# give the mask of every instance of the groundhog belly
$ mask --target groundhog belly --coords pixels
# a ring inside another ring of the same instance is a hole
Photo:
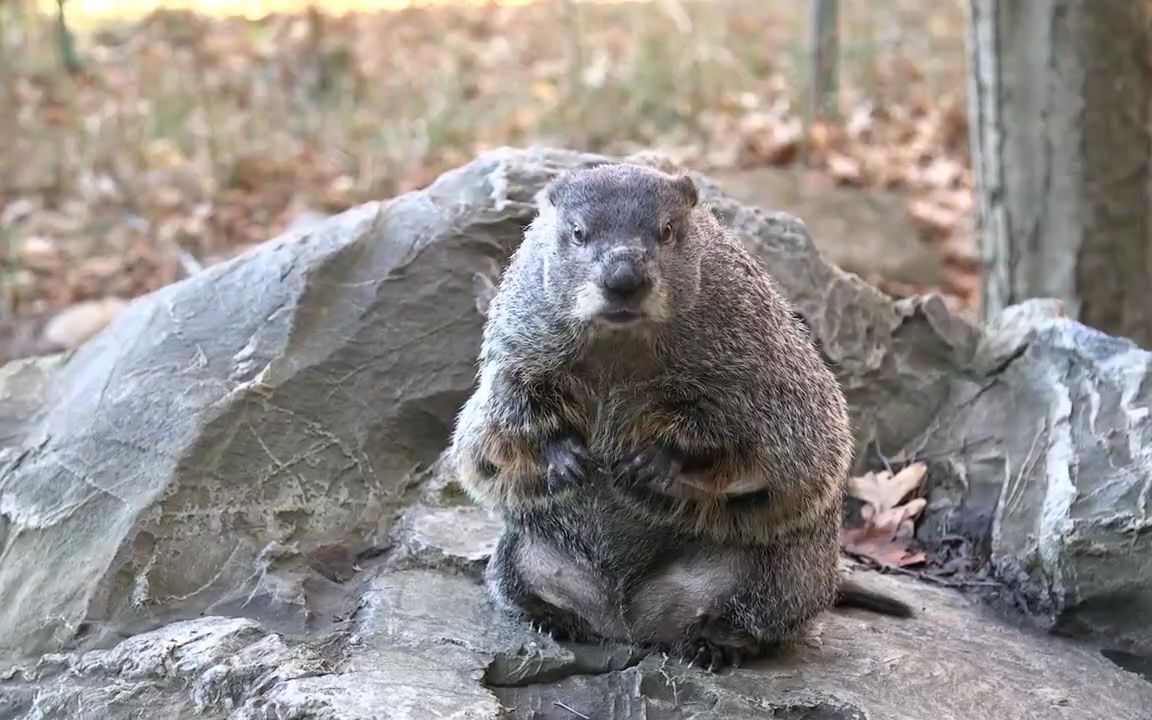
[[[537,538],[524,538],[516,560],[521,577],[530,590],[547,603],[574,613],[586,622],[592,631],[604,639],[623,639],[627,636],[621,611],[613,601],[614,595],[613,589],[604,574],[583,562],[572,554],[561,551],[545,540]]]
[[[738,588],[751,582],[749,575],[756,565],[752,549],[706,543],[702,543],[685,550],[637,586],[631,600],[627,622],[634,638],[640,642],[662,645],[673,645],[684,640],[687,629],[692,627],[702,615],[719,613]]]
[[[561,512],[555,507],[537,517],[519,516],[523,534],[516,558],[517,568],[525,584],[545,602],[577,614],[602,639],[646,644],[671,645],[681,642],[702,613],[718,613],[741,586],[748,584],[757,564],[757,549],[684,538],[646,523],[628,507],[628,498],[602,484],[593,484],[567,497]]]
[[[520,576],[529,589],[547,603],[575,613],[598,635],[607,640],[627,640],[629,636],[625,623],[629,591],[628,574],[653,563],[663,554],[658,536],[644,539],[645,532],[625,517],[617,496],[604,484],[594,483],[568,495],[562,505],[555,505],[543,511],[528,510],[519,514],[516,521],[523,535],[515,559]]]

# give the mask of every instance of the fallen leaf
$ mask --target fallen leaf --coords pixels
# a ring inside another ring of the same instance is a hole
[[[881,515],[897,507],[902,500],[919,487],[926,474],[927,466],[924,462],[916,462],[908,465],[895,474],[886,471],[872,472],[850,480],[849,494],[865,503],[865,507],[871,508],[871,513]]]
[[[830,153],[826,161],[827,169],[838,182],[847,185],[862,185],[863,173],[861,163],[855,158],[839,153]]]
[[[900,503],[920,486],[926,474],[927,466],[922,461],[910,464],[895,474],[885,471],[865,474],[850,481],[849,494],[863,502],[860,513],[864,523],[859,527],[845,527],[841,533],[841,544],[845,552],[872,560],[881,566],[898,567],[920,564],[926,561],[924,553],[911,551],[910,546],[914,539],[915,519],[928,503],[924,498],[914,498],[902,504]]]
[[[861,528],[844,528],[841,534],[841,545],[848,553],[873,560],[880,565],[888,567],[902,567],[924,563],[926,559],[925,553],[910,551],[910,545],[914,537],[915,526],[914,519],[926,505],[926,500],[919,498],[906,504],[871,516]]]
[[[934,238],[947,237],[958,224],[960,212],[925,198],[917,198],[908,203],[907,210],[912,220],[922,227],[927,237]]]
[[[24,240],[19,249],[19,258],[25,266],[35,271],[48,272],[58,269],[61,262],[61,253],[54,243],[47,238],[40,236],[30,236]]]

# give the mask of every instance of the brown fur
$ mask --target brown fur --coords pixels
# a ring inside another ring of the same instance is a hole
[[[506,270],[489,312],[480,359],[479,387],[463,408],[454,434],[453,453],[463,486],[477,502],[504,510],[508,528],[503,543],[520,549],[500,555],[489,571],[489,588],[505,606],[519,606],[542,623],[579,635],[610,636],[620,625],[602,620],[609,611],[624,623],[626,639],[669,648],[716,667],[791,640],[820,612],[838,603],[884,607],[841,585],[837,569],[840,510],[852,449],[845,397],[803,327],[762,266],[698,199],[691,181],[635,166],[613,165],[560,178],[543,193],[540,213]],[[575,600],[557,610],[555,583],[544,583],[536,570],[565,556],[582,568],[568,577],[601,576],[606,606],[592,609]],[[614,301],[612,278],[624,273],[647,281],[640,300]],[[623,327],[606,321],[622,307],[643,319]]]

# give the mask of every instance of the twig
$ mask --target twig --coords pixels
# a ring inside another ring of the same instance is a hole
[[[939,585],[950,587],[1000,587],[1000,583],[987,580],[955,580],[938,577],[922,571],[916,571],[901,567],[880,566],[880,573],[893,573],[912,577]]]
[[[974,446],[996,440],[995,436],[987,435],[969,440],[965,440],[958,445],[942,448],[933,452],[921,454],[917,451],[910,453],[906,464],[910,464],[943,457],[964,452]],[[894,474],[892,466],[893,462],[906,454],[902,451],[891,458],[885,455],[880,446],[878,440],[874,438],[872,442],[878,459],[884,466],[887,472]]]
[[[892,468],[889,458],[885,455],[880,446],[878,438],[873,438],[873,443],[878,457],[884,466],[886,471],[890,474],[894,474]]]
[[[562,702],[558,701],[554,701],[553,705],[569,712],[576,716],[585,720],[590,720],[590,717],[574,709]]]
[[[82,68],[82,64],[77,53],[75,45],[75,37],[68,25],[65,12],[65,0],[56,0],[57,9],[56,24],[58,52],[62,66],[70,74],[74,75],[80,72]]]
[[[184,250],[176,242],[172,241],[168,243],[176,253],[180,265],[186,275],[190,277],[200,272],[204,269],[203,265],[190,253]]]
[[[956,446],[943,448],[931,453],[926,453],[915,457],[913,462],[928,460],[958,453],[962,453],[969,449],[970,447],[996,440],[995,436],[987,435],[971,440],[966,440]]]

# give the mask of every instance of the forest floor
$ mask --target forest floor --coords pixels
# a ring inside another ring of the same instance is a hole
[[[125,300],[160,287],[272,237],[304,212],[327,213],[420,187],[491,146],[543,143],[613,153],[656,147],[717,178],[742,199],[797,213],[812,227],[818,246],[896,296],[935,290],[963,312],[975,310],[977,274],[965,104],[964,14],[961,2],[842,0],[840,117],[819,123],[807,118],[807,3],[719,0],[450,2],[399,10],[374,10],[398,1],[338,3],[369,10],[334,15],[306,8],[250,19],[220,13],[229,3],[212,2],[212,13],[170,10],[75,24],[75,63],[69,67],[54,17],[31,13],[27,0],[0,0],[0,360],[36,352],[47,320],[87,302],[89,323]]]

